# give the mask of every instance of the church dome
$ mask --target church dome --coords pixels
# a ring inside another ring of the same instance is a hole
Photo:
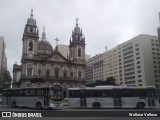
[[[74,33],[78,33],[81,34],[81,30],[80,30],[79,26],[76,26],[74,29]]]
[[[74,33],[81,34],[82,34],[82,31],[78,25],[78,19],[76,19],[76,25],[74,29]]]
[[[46,39],[46,35],[44,31],[44,27],[43,29],[42,38],[41,39],[38,43],[38,52],[41,54],[51,54],[51,53],[53,50],[52,46]]]

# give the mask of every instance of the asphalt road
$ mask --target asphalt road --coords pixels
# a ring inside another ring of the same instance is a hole
[[[52,113],[56,115],[61,114],[59,115],[66,113],[66,111],[68,115],[69,111],[74,117],[66,117],[68,116],[62,117],[45,117],[45,120],[76,120],[160,120],[160,117],[114,117],[117,115],[115,114],[114,113],[112,117],[92,117],[92,115],[89,116],[91,117],[80,117],[76,112],[79,112],[79,114],[88,114],[87,112],[93,111],[93,112],[93,116],[101,111],[106,113],[107,114],[108,112],[112,114],[113,113],[118,111],[119,112],[126,111],[130,111],[136,113],[138,111],[142,112],[145,111],[149,113],[149,112],[156,113],[154,112],[159,112],[160,114],[160,109],[145,109],[140,110],[134,109],[97,109],[79,109],[71,108],[68,106],[63,106],[57,109],[49,110],[39,110],[31,108],[12,108],[9,106],[4,105],[0,105],[0,112],[9,111],[26,112],[30,111],[35,112],[48,112]],[[34,119],[40,120],[44,120],[44,117],[40,118],[23,118],[24,119],[28,119],[30,120]],[[17,118],[11,118],[17,120],[21,120],[23,119],[22,118]],[[74,116],[75,112],[78,115],[76,116]],[[91,114],[92,114],[92,113],[88,113]],[[2,119],[1,117],[0,120]]]

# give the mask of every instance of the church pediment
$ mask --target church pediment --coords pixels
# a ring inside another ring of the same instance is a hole
[[[53,51],[52,56],[51,54],[50,60],[56,62],[68,62],[68,58],[67,60],[58,50],[54,50],[56,51]]]
[[[65,62],[66,60],[62,57],[58,55],[55,55],[51,57],[51,61],[61,62]]]

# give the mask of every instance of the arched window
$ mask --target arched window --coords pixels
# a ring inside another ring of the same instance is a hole
[[[29,43],[28,51],[33,51],[33,42],[31,40]]]
[[[68,78],[67,77],[67,70],[64,70],[64,79]]]
[[[41,76],[42,74],[42,65],[40,64],[38,64],[38,76]]]
[[[78,50],[78,57],[81,57],[81,47],[79,47]]]
[[[78,71],[78,80],[81,80],[81,71]]]
[[[49,78],[50,74],[50,69],[46,69],[46,77]]]
[[[33,64],[27,64],[27,77],[32,77],[33,75]]]
[[[31,34],[33,32],[33,28],[31,28],[30,30]]]
[[[55,68],[55,78],[59,78],[59,68]]]
[[[41,76],[41,69],[38,69],[38,76]]]
[[[80,36],[78,36],[78,41],[80,41]]]

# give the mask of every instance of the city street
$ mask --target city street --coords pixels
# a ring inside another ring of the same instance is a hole
[[[107,117],[79,117],[81,116],[74,117],[76,116],[72,117],[69,117],[63,116],[64,113],[67,113],[69,115],[73,113],[74,114],[75,112],[79,112],[81,115],[84,111],[85,112],[93,111],[97,113],[101,111],[101,112],[105,112],[107,114],[109,112],[117,112],[117,114],[120,112],[125,111],[123,112],[128,111],[134,112],[132,111],[136,112],[134,113],[141,111],[139,112],[143,112],[144,111],[149,113],[150,112],[155,113],[153,112],[157,113],[155,112],[160,112],[160,109],[143,109],[139,110],[135,109],[88,109],[76,108],[72,108],[68,106],[62,106],[59,108],[51,110],[43,109],[44,110],[39,110],[31,108],[12,108],[9,106],[4,105],[0,105],[0,111],[2,112],[7,111],[11,112],[15,111],[20,112],[26,112],[24,111],[29,112],[29,111],[32,112],[44,112],[48,113],[49,112],[53,112],[53,114],[60,114],[60,115],[62,114],[62,117],[58,116],[54,117],[54,119],[59,120],[68,120],[72,119],[81,120],[107,120],[105,119],[111,120],[109,119],[113,120],[117,120],[115,119],[122,120],[126,120],[128,119],[133,120],[131,119],[138,120],[140,119],[145,120],[150,120],[150,119],[154,120],[158,120],[160,118],[158,117],[140,117],[142,118],[136,117],[115,117],[116,115],[115,116]],[[50,117],[48,117],[47,120],[52,118]],[[42,117],[41,119],[43,119]]]

